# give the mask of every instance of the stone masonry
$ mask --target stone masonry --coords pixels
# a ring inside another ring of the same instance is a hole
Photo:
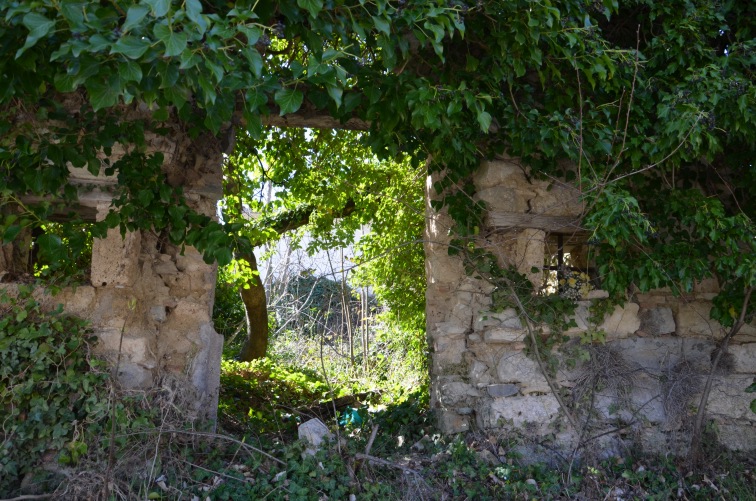
[[[131,232],[122,237],[118,229],[112,229],[104,239],[96,239],[93,244],[90,284],[67,289],[54,296],[39,292],[39,301],[48,307],[63,304],[66,312],[87,319],[99,340],[95,348],[100,355],[111,361],[114,371],[120,353],[116,377],[125,390],[142,390],[169,387],[174,391],[180,384],[185,401],[191,402],[192,408],[186,409],[187,417],[212,420],[216,417],[223,338],[214,331],[212,317],[217,266],[207,264],[192,246],[181,249],[170,244],[166,237],[151,231]],[[190,208],[215,218],[217,201],[222,197],[221,176],[222,156],[214,138],[192,140],[178,127],[167,135],[147,135],[148,150],[164,154],[163,170],[169,185],[182,186]],[[98,220],[105,217],[110,208],[112,187],[116,181],[113,177],[93,176],[85,170],[71,168],[70,182],[81,187],[79,200],[81,212],[95,213]],[[114,162],[125,150],[116,145],[110,158]],[[0,287],[12,291],[16,284],[0,282]]]
[[[604,360],[609,377],[596,384],[591,413],[577,414],[591,436],[609,432],[594,443],[607,456],[632,444],[653,452],[683,452],[687,435],[717,339],[723,337],[723,328],[709,318],[710,300],[719,289],[715,280],[706,280],[685,297],[675,297],[667,290],[632,294],[627,303],[606,315],[600,325],[589,325],[590,304],[607,294],[595,289],[576,305],[576,327],[567,332],[571,340],[552,350],[560,363],[554,380],[568,403],[583,391],[589,375],[598,373],[596,360]],[[431,404],[443,432],[454,433],[473,429],[507,430],[540,443],[550,439],[553,448],[571,450],[578,436],[566,423],[558,403],[535,360],[525,352],[527,331],[517,310],[492,311],[492,284],[466,275],[460,257],[448,255],[450,216],[433,210],[428,199],[426,211],[427,333],[432,351]],[[532,269],[544,267],[544,246],[550,234],[580,235],[576,222],[583,208],[573,187],[552,181],[533,181],[514,159],[502,158],[482,164],[474,179],[478,196],[489,207],[488,227],[481,230],[478,243],[493,251],[503,265],[513,264],[538,287],[543,283],[543,274]],[[747,324],[733,340],[710,393],[707,416],[715,421],[720,442],[731,449],[756,450],[756,416],[749,408],[753,395],[744,392],[756,374],[756,327]],[[606,332],[606,344],[581,345],[578,338],[590,329]],[[574,357],[575,347],[593,358],[590,364]],[[435,193],[432,186],[440,174],[428,178],[427,193]]]

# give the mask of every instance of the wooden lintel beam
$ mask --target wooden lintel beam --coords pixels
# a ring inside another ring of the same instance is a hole
[[[527,228],[538,229],[550,232],[586,231],[580,225],[580,217],[574,216],[556,216],[525,213],[518,213],[495,211],[489,214],[489,222],[496,230],[511,228]]]
[[[370,129],[370,123],[363,120],[355,118],[350,119],[343,123],[339,120],[329,115],[309,113],[307,114],[289,114],[284,116],[274,115],[263,116],[262,121],[264,125],[285,128],[303,128],[326,129],[334,129],[357,130],[365,131]]]

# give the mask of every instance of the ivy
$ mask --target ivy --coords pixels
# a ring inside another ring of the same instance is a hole
[[[32,288],[20,286],[17,297],[10,297],[6,291],[0,295],[0,403],[4,415],[0,447],[0,491],[13,492],[25,474],[40,463],[48,451],[64,450],[68,461],[75,461],[87,448],[80,435],[85,427],[91,431],[107,417],[108,397],[102,394],[108,375],[103,369],[104,364],[90,357],[90,349],[94,339],[83,320],[63,314],[61,308],[45,313],[32,295]]]

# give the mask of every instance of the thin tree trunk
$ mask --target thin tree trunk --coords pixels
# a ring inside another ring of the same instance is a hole
[[[247,339],[238,357],[242,361],[249,361],[265,357],[267,351],[269,334],[266,293],[261,279],[258,274],[252,279],[247,288],[240,288],[240,295],[245,307],[247,326]],[[258,268],[254,252],[247,255],[241,255],[236,257],[247,262],[253,272],[257,272]]]

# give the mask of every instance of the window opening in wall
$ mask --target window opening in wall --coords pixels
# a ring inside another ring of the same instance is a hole
[[[598,288],[598,283],[595,268],[590,266],[588,251],[587,238],[578,233],[568,234],[550,234],[546,240],[544,271],[544,282],[542,288],[543,294],[559,294],[572,299],[580,299],[592,290]]]
[[[49,220],[34,226],[21,227],[12,240],[0,246],[0,282],[29,282],[40,279],[50,284],[63,285],[75,283],[79,284],[89,282],[92,259],[94,214],[89,220],[86,211],[80,211],[84,214],[75,214],[73,220],[65,215],[53,215]]]
[[[32,245],[30,256],[29,272],[35,277],[47,280],[82,283],[89,282],[91,269],[93,239],[90,221],[74,225],[56,221],[49,221],[32,230]]]

